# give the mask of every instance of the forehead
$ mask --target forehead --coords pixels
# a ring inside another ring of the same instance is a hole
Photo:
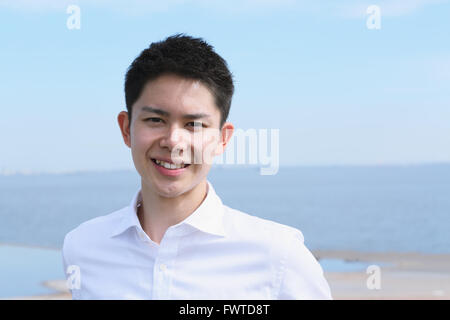
[[[135,106],[138,112],[141,112],[143,107],[148,106],[153,106],[167,111],[172,114],[199,113],[207,113],[213,116],[220,116],[220,112],[215,103],[213,94],[210,91],[201,81],[185,78],[175,75],[167,74],[169,75],[163,75],[154,80],[150,81],[145,85],[139,98]]]

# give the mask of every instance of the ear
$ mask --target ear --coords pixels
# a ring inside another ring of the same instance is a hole
[[[121,111],[123,112],[120,112],[117,119],[118,119],[118,123],[125,143],[130,149],[131,147],[130,123],[127,111]]]
[[[229,142],[231,138],[234,131],[234,127],[232,123],[228,122],[225,122],[223,126],[222,125],[220,141],[216,150],[216,151],[215,155],[219,155],[223,153],[224,153],[225,149]]]

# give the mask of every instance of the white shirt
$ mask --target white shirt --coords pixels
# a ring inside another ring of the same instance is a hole
[[[320,265],[305,245],[301,230],[247,214],[224,205],[208,180],[207,196],[198,208],[183,221],[168,228],[158,246],[143,230],[136,213],[136,206],[141,198],[140,189],[135,195],[130,205],[113,213],[84,222],[65,236],[62,254],[64,267],[73,299],[280,299],[332,299],[329,286],[325,279]]]

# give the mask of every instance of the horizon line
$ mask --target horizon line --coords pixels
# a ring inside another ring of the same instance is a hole
[[[300,168],[331,168],[358,167],[374,167],[378,168],[391,167],[412,167],[435,166],[450,166],[450,161],[442,162],[431,162],[409,163],[385,163],[363,164],[353,164],[349,163],[345,164],[287,164],[279,165],[279,168],[295,167]],[[114,168],[110,169],[75,169],[53,170],[40,170],[20,169],[16,170],[8,169],[0,169],[0,176],[7,176],[22,175],[26,176],[31,175],[44,175],[48,174],[52,175],[65,174],[90,173],[109,173],[125,171],[138,173],[135,168]],[[251,169],[258,168],[265,168],[266,166],[255,164],[216,164],[211,167],[211,170],[216,169],[241,169],[246,168]]]

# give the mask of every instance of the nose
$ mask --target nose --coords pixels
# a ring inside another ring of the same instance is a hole
[[[168,149],[169,152],[173,152],[178,151],[180,156],[181,156],[184,150],[187,150],[187,137],[183,130],[175,126],[169,126],[164,135],[160,141],[160,147]]]

